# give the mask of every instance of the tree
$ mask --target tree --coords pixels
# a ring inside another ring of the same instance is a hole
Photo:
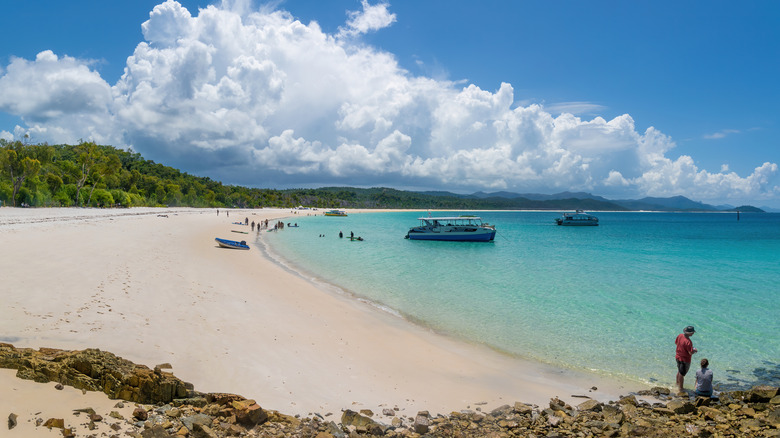
[[[91,202],[92,195],[98,183],[108,176],[116,174],[121,168],[121,162],[116,155],[105,155],[101,153],[96,159],[96,163],[92,169],[92,182],[93,182],[88,199],[87,204],[89,205]]]
[[[80,192],[94,168],[98,163],[101,152],[94,142],[82,142],[75,147],[77,155],[76,160],[80,171],[80,175],[76,183],[77,188],[76,197],[76,202],[78,206],[81,206]]]
[[[10,177],[12,184],[12,201],[14,206],[16,206],[16,198],[24,182],[27,178],[36,176],[41,168],[41,163],[38,159],[32,158],[36,153],[33,146],[24,145],[19,141],[8,143],[4,141],[0,144],[0,171]]]

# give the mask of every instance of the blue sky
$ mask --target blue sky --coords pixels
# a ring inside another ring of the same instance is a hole
[[[277,188],[330,185],[381,186],[462,192],[505,190],[520,192],[588,191],[612,198],[683,195],[704,202],[780,206],[780,104],[780,4],[773,2],[590,2],[442,1],[364,2],[352,0],[274,2],[95,2],[83,0],[52,2],[35,0],[4,5],[5,34],[19,36],[0,40],[0,136],[10,139],[26,133],[35,141],[74,143],[83,138],[137,150],[147,158],[228,183]]]

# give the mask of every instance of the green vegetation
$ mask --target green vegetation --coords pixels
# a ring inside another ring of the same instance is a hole
[[[90,142],[82,142],[77,145],[32,145],[0,139],[0,205],[47,207],[67,207],[74,206],[107,207],[163,206],[260,208],[265,207],[292,208],[298,206],[322,208],[446,209],[451,210],[574,210],[624,211],[630,209],[682,210],[699,211],[716,209],[681,197],[664,199],[648,198],[636,201],[611,201],[586,194],[582,198],[565,194],[566,199],[529,199],[520,195],[508,197],[496,196],[459,195],[447,192],[420,193],[386,188],[370,188],[328,187],[313,189],[265,189],[226,185],[205,177],[197,177],[143,158],[140,154]],[[749,206],[741,206],[740,211],[762,211]]]
[[[364,189],[337,187],[313,189],[262,189],[228,185],[203,177],[197,177],[143,158],[140,154],[90,142],[82,142],[77,145],[32,145],[0,139],[0,200],[4,205],[46,207],[90,206],[97,207],[169,206],[254,208],[265,207],[291,208],[300,205],[319,208],[421,208],[444,209],[553,209],[577,208],[621,210],[619,206],[605,202],[587,199],[544,201],[535,201],[522,198],[475,198],[446,193],[424,194],[385,188]]]

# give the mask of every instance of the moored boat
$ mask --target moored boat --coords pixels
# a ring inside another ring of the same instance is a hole
[[[329,210],[324,213],[325,216],[339,216],[343,217],[347,216],[347,215],[346,211],[333,209],[334,210]]]
[[[455,217],[420,217],[420,226],[410,228],[405,238],[412,240],[464,241],[493,241],[495,237],[496,231],[495,226],[483,223],[480,217],[474,216],[459,216]]]
[[[560,217],[555,219],[557,225],[568,226],[598,226],[598,220],[599,221],[597,217],[586,213],[581,210],[578,210],[574,213],[563,213]]]
[[[245,241],[236,241],[225,239],[215,238],[215,242],[216,241],[220,247],[227,248],[236,249],[249,250],[250,248]]]

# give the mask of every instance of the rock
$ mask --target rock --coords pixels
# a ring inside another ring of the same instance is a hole
[[[413,425],[413,429],[415,433],[420,434],[424,434],[428,433],[430,426],[430,418],[426,415],[420,415],[418,414],[415,418]]]
[[[133,414],[132,413],[133,417],[134,418],[140,421],[146,421],[148,417],[148,414],[146,410],[142,408],[139,407],[134,409]]]
[[[780,428],[780,408],[774,408],[773,410],[769,412],[766,418],[767,423],[771,425],[776,428]]]
[[[387,416],[391,417],[395,416],[395,410],[387,408],[384,408],[382,412],[384,416]]]
[[[212,417],[204,414],[195,414],[195,415],[184,417],[181,420],[182,424],[189,430],[193,432],[195,424],[206,425],[210,425],[213,419]]]
[[[141,434],[141,438],[170,438],[172,437],[161,425],[156,425],[144,430]]]
[[[635,396],[633,395],[628,395],[630,396],[621,397],[618,402],[618,403],[623,405],[628,404],[635,406],[638,404]]]
[[[351,410],[345,410],[342,415],[341,421],[343,426],[352,426],[360,433],[369,433],[379,435],[383,434],[382,427],[372,419]]]
[[[666,406],[669,409],[678,414],[685,414],[693,412],[697,409],[690,401],[677,400],[673,400],[668,402]]]
[[[373,417],[374,414],[372,410],[368,409],[361,409],[360,412],[360,414],[368,417]]]
[[[578,405],[577,408],[578,411],[587,411],[598,412],[602,410],[603,404],[595,400],[590,399]]]
[[[769,403],[773,405],[780,405],[780,395],[777,395],[771,399]]]
[[[59,390],[63,390],[64,388],[64,386],[60,383],[58,383],[55,385],[55,389]]]
[[[489,414],[495,417],[500,417],[508,415],[513,411],[513,408],[508,405],[503,405],[499,407],[494,409]]]
[[[146,366],[138,365],[109,353],[94,349],[70,351],[46,348],[41,348],[37,351],[29,348],[16,348],[9,344],[4,344],[0,349],[0,367],[17,369],[17,377],[38,382],[48,382],[53,381],[79,389],[93,391],[102,391],[112,398],[148,404],[169,402],[175,398],[182,398],[188,396],[185,383],[168,373],[156,374]]]
[[[602,405],[602,414],[605,422],[612,424],[621,424],[624,419],[624,415],[622,411],[618,407],[611,405]]]
[[[111,411],[109,414],[110,417],[120,420],[124,420],[124,418],[121,414],[116,411]]]
[[[60,428],[60,429],[64,428],[64,419],[50,418],[45,422],[44,421],[43,426],[49,428],[49,429],[54,428]]]
[[[193,434],[192,436],[195,438],[219,438],[219,436],[212,430],[210,426],[207,425],[195,424]]]
[[[774,397],[778,395],[778,387],[767,386],[766,385],[762,386],[757,386],[749,390],[747,396],[747,401],[755,403],[758,402],[768,402]]]
[[[95,422],[101,422],[103,419],[104,418],[100,415],[95,413],[94,414],[90,414],[89,419],[90,417],[90,421]]]
[[[514,405],[513,410],[516,413],[522,415],[531,415],[533,411],[532,407],[524,403],[518,402],[517,401]]]
[[[258,404],[251,400],[252,404],[234,402],[234,406],[238,405],[238,408],[234,407],[236,419],[239,423],[250,426],[254,426],[258,424],[263,424],[268,418],[267,414]]]
[[[12,413],[8,415],[8,428],[9,430],[14,428],[18,424],[17,420],[18,416],[16,414]]]
[[[161,374],[162,370],[165,369],[171,369],[173,368],[171,364],[167,363],[162,363],[164,364],[159,364],[154,367],[154,372],[157,374]]]

